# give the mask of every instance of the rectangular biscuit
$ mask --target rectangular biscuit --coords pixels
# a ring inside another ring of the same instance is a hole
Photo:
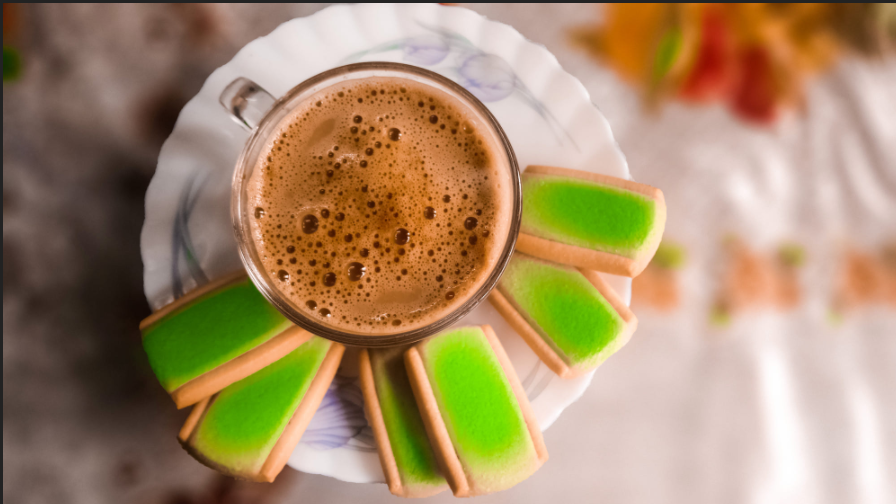
[[[207,466],[235,477],[259,481],[272,482],[284,466],[322,400],[335,375],[344,350],[343,345],[318,337],[313,337],[279,360],[250,376],[228,386],[212,397],[202,401],[194,407],[178,437],[185,449],[195,458]]]
[[[163,387],[171,396],[178,408],[186,407],[257,371],[289,353],[309,339],[311,334],[295,326],[274,308],[256,289],[243,271],[197,289],[159,310],[141,323],[143,343],[150,365]]]
[[[663,193],[657,188],[610,176],[569,169],[539,166],[529,166],[521,176],[523,205],[521,227],[516,249],[530,255],[583,268],[631,277],[639,275],[653,256],[661,240],[666,220],[666,208]]]
[[[594,369],[627,342],[637,327],[637,320],[632,312],[597,273],[534,258],[517,252],[510,261],[496,289],[491,292],[489,300],[505,319],[523,338],[544,363],[560,377],[566,379],[577,377]]]
[[[456,497],[465,497],[491,493],[512,487],[535,472],[548,458],[541,433],[524,391],[508,358],[490,326],[484,325],[449,330],[415,345],[406,351],[405,360],[413,392],[441,470]]]
[[[426,497],[447,489],[447,484],[439,469],[411,388],[403,358],[405,347],[382,349],[365,349],[360,352],[360,378],[365,406],[365,412],[377,443],[379,456],[390,492],[400,497]]]

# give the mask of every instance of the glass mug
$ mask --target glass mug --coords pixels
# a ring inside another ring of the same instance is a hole
[[[371,347],[411,344],[451,326],[484,300],[497,283],[512,255],[519,229],[521,214],[521,186],[519,169],[514,152],[501,126],[484,105],[463,87],[434,72],[406,64],[382,62],[367,62],[347,65],[323,72],[301,83],[276,100],[257,84],[245,78],[238,78],[226,87],[219,100],[238,123],[253,132],[238,159],[232,183],[231,217],[241,259],[251,279],[263,296],[292,322],[313,334],[348,345]],[[263,266],[252,238],[250,218],[252,214],[247,193],[248,182],[266,145],[295,108],[319,91],[339,83],[370,77],[394,77],[412,80],[435,88],[452,96],[467,107],[499,148],[497,154],[504,157],[505,179],[508,184],[501,184],[511,201],[511,221],[502,251],[497,261],[493,263],[484,283],[472,295],[442,318],[422,327],[389,334],[368,334],[341,330],[309,317],[279,289]]]

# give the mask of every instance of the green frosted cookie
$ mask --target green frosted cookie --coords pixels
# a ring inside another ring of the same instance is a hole
[[[365,410],[379,447],[384,473],[391,492],[401,497],[423,497],[436,494],[446,489],[447,484],[440,471],[413,394],[403,358],[404,348],[393,348],[382,350],[364,350],[361,354],[361,382],[365,400]]]
[[[207,401],[199,404],[179,436],[185,448],[200,461],[220,471],[234,476],[263,481],[272,481],[282,468],[317,408],[334,375],[343,351],[342,345],[317,337],[313,337],[281,359],[250,376],[230,385]]]
[[[448,331],[412,347],[406,354],[406,361],[417,401],[425,422],[431,427],[430,438],[445,471],[446,478],[457,496],[468,496],[493,492],[509,488],[532,474],[547,458],[540,432],[518,380],[500,344],[488,326],[462,328]]]
[[[523,206],[520,237],[517,248],[528,254],[577,266],[628,276],[635,276],[641,272],[655,252],[661,238],[665,223],[666,211],[662,192],[652,187],[609,176],[558,168],[530,166],[522,176]]]
[[[248,278],[242,277],[218,287],[195,293],[164,308],[142,325],[143,343],[150,365],[165,390],[174,395],[179,407],[187,406],[213,393],[284,355],[306,340],[311,335],[283,334],[294,326],[262,296]],[[257,355],[250,355],[238,361],[233,360],[257,349]],[[270,341],[281,335],[290,341]],[[193,390],[177,390],[187,386]],[[267,342],[272,342],[262,349],[258,349]],[[213,370],[215,379],[208,379]],[[205,375],[206,380],[197,380]]]
[[[499,283],[498,290],[492,292],[491,301],[508,322],[515,328],[545,363],[561,377],[572,378],[592,370],[628,341],[637,324],[636,318],[606,283],[594,271],[585,271],[515,253]]]

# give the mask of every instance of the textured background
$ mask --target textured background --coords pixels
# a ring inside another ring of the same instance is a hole
[[[640,308],[641,327],[629,345],[600,369],[590,390],[545,433],[552,459],[533,477],[509,491],[479,499],[483,502],[599,501],[604,502],[894,502],[896,490],[896,311],[881,305],[851,310],[834,325],[829,314],[845,249],[875,250],[896,238],[896,64],[847,60],[809,85],[806,109],[765,130],[743,125],[720,107],[691,108],[673,103],[657,115],[644,114],[636,93],[605,69],[569,45],[568,29],[600,16],[594,7],[561,5],[479,6],[474,8],[550,49],[569,72],[581,79],[610,122],[635,178],[664,189],[669,207],[668,236],[688,249],[688,265],[676,275],[681,304],[669,313]],[[17,32],[8,34],[25,59],[23,76],[3,89],[3,499],[10,503],[192,503],[394,501],[383,485],[354,485],[286,469],[273,486],[232,482],[199,465],[181,450],[174,437],[187,412],[177,412],[151,374],[140,346],[137,323],[150,312],[142,293],[139,242],[144,196],[160,148],[181,108],[214,69],[229,60],[241,46],[293,17],[308,15],[323,6],[28,5],[17,10]],[[788,310],[760,309],[738,315],[724,328],[710,323],[711,304],[725,274],[724,240],[733,233],[761,254],[786,241],[801,243],[809,256],[798,277],[800,303]]]

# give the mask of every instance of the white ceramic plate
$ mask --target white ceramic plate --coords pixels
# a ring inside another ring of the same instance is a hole
[[[467,9],[429,4],[334,6],[281,25],[270,34],[248,44],[232,60],[212,73],[197,96],[183,108],[173,132],[161,150],[157,170],[146,194],[146,218],[141,238],[145,293],[154,310],[195,287],[242,267],[232,230],[229,209],[232,171],[248,134],[225,112],[218,100],[223,88],[237,77],[249,77],[276,97],[319,72],[356,61],[393,61],[417,65],[442,74],[460,83],[485,103],[507,132],[522,168],[532,164],[554,165],[630,178],[627,165],[602,114],[593,105],[581,82],[562,70],[555,57],[542,46],[530,42],[511,27],[487,19]],[[353,482],[384,482],[371,432],[364,417],[362,396],[354,378],[337,377],[288,463],[293,468]],[[543,430],[550,426],[564,409],[580,397],[590,383],[594,373],[572,380],[561,380],[548,370],[488,303],[484,303],[462,320],[462,325],[489,323],[495,328],[520,378]],[[607,279],[627,303],[630,298],[631,280],[607,275]]]

